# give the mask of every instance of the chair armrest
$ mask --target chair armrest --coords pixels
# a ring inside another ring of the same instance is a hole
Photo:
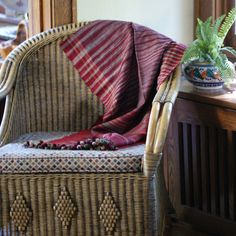
[[[7,96],[11,90],[11,87],[12,89],[14,83],[14,79],[16,75],[16,64],[8,59],[9,60],[5,60],[1,67],[0,72],[0,100]]]
[[[160,87],[154,99],[150,116],[147,134],[146,144],[144,158],[144,174],[147,176],[153,175],[156,171],[159,161],[160,157],[162,156],[162,152],[166,137],[170,120],[172,109],[178,93],[180,84],[180,67],[178,67],[171,76],[171,78],[163,83]]]

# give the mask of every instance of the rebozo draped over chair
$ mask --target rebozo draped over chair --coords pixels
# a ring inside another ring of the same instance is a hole
[[[87,129],[94,125],[104,112],[104,102],[99,99],[101,95],[96,94],[79,72],[77,67],[73,65],[62,50],[62,42],[79,29],[87,26],[86,22],[63,26],[41,33],[28,40],[15,49],[7,58],[0,71],[0,99],[6,98],[5,109],[0,131],[0,235],[57,235],[82,235],[116,235],[149,236],[162,234],[165,212],[169,204],[168,195],[165,188],[162,159],[162,151],[169,123],[172,107],[178,92],[180,75],[178,66],[162,83],[155,82],[157,87],[157,93],[153,95],[153,101],[150,105],[151,112],[147,131],[146,144],[140,142],[113,150],[71,150],[66,147],[62,150],[38,148],[26,148],[24,144],[28,141],[47,140],[70,136],[71,132],[75,132]],[[163,65],[156,73],[167,71],[164,58],[165,49],[158,63]],[[102,45],[96,50],[101,50]],[[150,90],[155,92],[156,88]],[[142,125],[144,120],[140,119]]]

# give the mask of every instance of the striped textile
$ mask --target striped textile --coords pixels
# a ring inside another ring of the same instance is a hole
[[[132,23],[120,21],[112,21],[106,20],[92,22],[78,31],[62,42],[61,47],[69,59],[78,71],[80,76],[93,93],[98,96],[104,105],[105,109],[104,114],[98,122],[89,130],[77,133],[51,142],[58,145],[75,143],[82,139],[89,137],[101,137],[109,139],[117,146],[132,144],[140,141],[144,141],[146,134],[152,101],[160,84],[167,79],[179,63],[182,57],[185,47],[172,41],[171,39],[148,28]]]

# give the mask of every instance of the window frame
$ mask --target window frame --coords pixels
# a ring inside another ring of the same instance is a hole
[[[67,0],[65,5],[65,0],[28,0],[29,2],[29,35],[31,36],[49,29],[52,28],[65,24],[73,23],[77,22],[77,0]]]

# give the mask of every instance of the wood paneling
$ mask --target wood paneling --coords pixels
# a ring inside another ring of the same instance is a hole
[[[66,0],[68,1],[60,0],[29,0],[29,28],[30,34],[31,36],[38,33],[54,27],[75,22],[77,22],[77,1],[75,0]]]

